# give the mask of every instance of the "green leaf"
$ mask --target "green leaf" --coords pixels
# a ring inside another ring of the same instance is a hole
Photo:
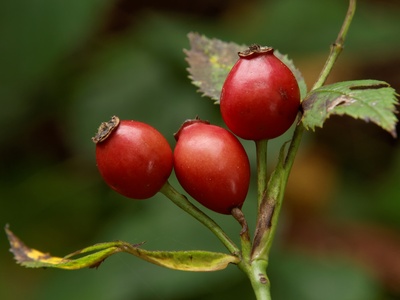
[[[137,248],[133,248],[128,252],[140,258],[157,265],[172,269],[186,271],[195,271],[199,272],[210,271],[215,271],[225,269],[229,263],[237,264],[241,260],[236,256],[214,252],[197,250],[187,251],[149,251]]]
[[[32,268],[41,268],[46,267],[73,270],[85,268],[96,268],[107,258],[115,253],[124,252],[131,254],[141,259],[157,265],[172,269],[186,271],[215,271],[225,269],[230,262],[236,264],[240,261],[239,257],[222,253],[197,250],[189,251],[150,251],[138,248],[144,243],[138,244],[132,244],[121,241],[102,243],[96,244],[62,257],[55,257],[50,255],[28,247],[16,236],[9,229],[7,225],[5,229],[11,247],[10,251],[14,254],[14,257],[18,263],[25,267]],[[79,255],[79,258],[72,258]]]
[[[210,39],[202,35],[195,33],[188,33],[191,49],[184,51],[186,55],[186,59],[189,64],[189,77],[194,85],[198,87],[200,92],[205,96],[210,97],[218,105],[223,84],[229,72],[238,59],[238,52],[245,50],[249,46],[240,45],[230,42],[226,42],[216,39]],[[299,85],[302,97],[306,96],[307,88],[304,79],[299,71],[288,57],[275,50],[274,54],[291,69],[297,80]]]
[[[396,111],[395,107],[398,102],[396,97],[397,95],[394,89],[386,82],[374,80],[359,80],[351,81],[341,82],[321,87],[310,92],[302,104],[304,112],[302,122],[307,129],[315,130],[315,127],[322,127],[325,121],[332,115],[347,115],[357,119],[361,119],[367,122],[372,122],[389,132],[394,137],[396,137],[396,127],[397,119],[395,115]]]

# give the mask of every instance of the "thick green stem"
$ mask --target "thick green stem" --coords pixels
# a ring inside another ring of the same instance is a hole
[[[269,300],[271,299],[270,290],[270,283],[266,273],[267,263],[263,261],[256,261],[252,263],[252,267],[251,269],[252,273],[250,279],[257,300]]]
[[[163,194],[168,198],[175,204],[183,210],[192,216],[204,225],[214,233],[217,237],[231,253],[235,255],[239,255],[240,250],[216,222],[195,206],[183,195],[176,191],[174,187],[168,182],[166,182],[160,191]]]
[[[267,152],[268,140],[264,140],[256,141],[256,146],[257,168],[257,184],[258,208],[260,208],[261,203],[266,191],[267,185]]]
[[[253,245],[250,263],[241,262],[239,266],[248,276],[258,299],[271,299],[270,295],[268,278],[266,274],[266,269],[268,265],[268,257],[277,226],[278,219],[286,186],[303,134],[305,130],[304,126],[300,123],[295,130],[286,156],[284,155],[285,145],[281,148],[279,161],[275,170],[271,176],[270,182],[266,185],[267,175],[266,169],[267,153],[267,146],[265,141],[256,142],[257,155],[258,195],[259,214],[257,220],[257,225]],[[350,0],[347,13],[341,29],[335,42],[331,47],[331,50],[327,60],[317,80],[311,90],[319,88],[324,84],[343,48],[343,45],[356,8],[356,0]],[[260,279],[260,274],[266,280],[264,285]]]
[[[252,252],[251,257],[252,260],[263,260],[268,261],[269,253],[275,231],[276,230],[279,213],[282,202],[284,187],[282,175],[284,171],[283,165],[285,154],[286,142],[281,148],[277,165],[269,180],[266,191],[263,196],[257,218],[256,230],[255,232]]]
[[[239,267],[248,277],[250,281],[257,300],[271,300],[270,289],[270,283],[266,273],[267,266],[267,262],[261,260],[249,262],[243,260],[239,265]]]

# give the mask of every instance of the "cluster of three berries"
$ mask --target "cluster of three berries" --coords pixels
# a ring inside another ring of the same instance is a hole
[[[166,139],[155,129],[149,125],[141,122],[124,120],[120,121],[116,116],[108,122],[102,123],[97,134],[93,139],[96,144],[96,160],[99,171],[106,183],[113,189],[124,196],[135,199],[147,199],[156,194],[168,180],[173,168],[179,182],[187,193],[204,206],[218,213],[229,214],[233,208],[241,208],[246,198],[250,181],[250,165],[246,152],[236,136],[249,140],[272,139],[282,134],[290,128],[296,117],[300,103],[300,91],[296,80],[291,70],[273,54],[273,49],[252,45],[248,50],[239,53],[239,59],[228,74],[221,92],[220,107],[222,117],[226,125],[234,134],[227,130],[198,119],[186,121],[175,135],[177,143],[173,153]]]

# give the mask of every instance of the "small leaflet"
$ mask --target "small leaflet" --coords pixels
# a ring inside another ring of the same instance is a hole
[[[347,115],[357,119],[361,119],[367,122],[372,122],[379,126],[388,132],[394,137],[396,137],[396,125],[397,121],[396,112],[396,106],[398,103],[397,95],[394,89],[386,82],[375,80],[359,80],[355,81],[349,81],[323,86],[309,93],[302,103],[304,113],[302,120],[303,125],[308,129],[315,130],[315,127],[322,127],[325,121],[332,115]]]

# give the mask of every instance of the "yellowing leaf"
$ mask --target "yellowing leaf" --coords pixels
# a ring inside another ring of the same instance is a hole
[[[49,267],[72,270],[85,268],[98,267],[104,259],[113,254],[121,251],[121,250],[116,243],[107,243],[95,245],[74,253],[63,258],[51,256],[49,253],[44,253],[28,247],[16,236],[9,229],[7,225],[5,229],[11,248],[10,250],[14,255],[15,260],[24,267],[33,268]],[[69,259],[69,257],[82,253],[86,253],[88,248],[90,251],[101,250],[86,256],[75,259]]]
[[[222,253],[197,250],[189,251],[150,251],[138,248],[142,243],[136,245],[121,241],[96,244],[77,251],[63,257],[55,257],[50,255],[28,247],[17,237],[9,230],[7,225],[5,229],[11,247],[10,251],[14,254],[14,257],[18,263],[25,267],[32,268],[42,268],[42,267],[72,270],[97,267],[108,257],[116,253],[125,252],[133,255],[139,258],[157,265],[176,270],[191,271],[216,271],[226,268],[229,263],[238,264],[240,261],[239,257]],[[76,258],[73,257],[80,256]]]
[[[135,248],[128,252],[154,264],[172,269],[186,271],[196,271],[200,272],[209,271],[215,271],[225,269],[229,263],[237,264],[241,260],[236,256],[221,253],[197,250],[187,251],[149,251],[137,248]]]

